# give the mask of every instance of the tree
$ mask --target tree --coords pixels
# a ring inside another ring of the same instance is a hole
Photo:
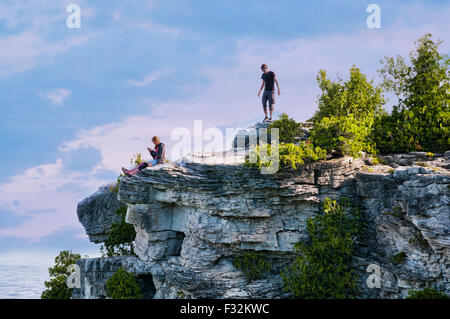
[[[442,41],[433,42],[431,34],[426,34],[416,42],[416,49],[410,53],[410,64],[408,65],[403,57],[399,56],[395,58],[386,57],[381,61],[382,67],[378,72],[382,80],[382,86],[387,90],[395,93],[398,98],[398,104],[394,106],[391,114],[382,116],[376,123],[376,142],[382,153],[396,153],[414,151],[421,151],[442,152],[450,149],[450,110],[448,104],[449,100],[447,92],[450,88],[449,81],[450,74],[448,68],[450,61],[448,56],[439,54],[438,49]]]
[[[112,277],[107,280],[106,285],[108,296],[113,299],[142,299],[143,297],[140,286],[137,282],[136,278],[130,273],[126,271],[122,266],[118,271],[116,271]]]
[[[133,225],[129,224],[125,222],[127,207],[123,206],[117,209],[116,212],[121,218],[119,222],[115,222],[111,225],[110,232],[108,238],[104,243],[104,247],[107,251],[103,253],[103,246],[101,247],[101,251],[103,255],[107,255],[108,257],[126,255],[135,255],[133,242],[136,236],[136,232]]]
[[[47,289],[42,292],[41,297],[43,299],[70,299],[73,289],[67,287],[66,280],[68,276],[68,267],[77,263],[75,262],[82,257],[78,254],[73,254],[71,251],[65,250],[60,252],[58,256],[55,259],[55,266],[49,269],[50,280],[44,283]]]
[[[350,70],[350,76],[348,82],[340,79],[336,83],[327,78],[325,71],[321,70],[318,75],[317,79],[319,86],[322,91],[318,101],[318,109],[311,120],[314,121],[314,126],[311,132],[311,140],[313,144],[327,150],[327,152],[334,152],[339,155],[347,155],[358,156],[361,150],[370,153],[375,153],[375,145],[373,139],[373,127],[376,118],[381,116],[383,112],[382,106],[384,102],[381,88],[373,85],[373,81],[368,81],[365,75],[360,72],[359,68],[353,66]]]
[[[323,213],[308,220],[307,227],[311,240],[310,244],[299,242],[295,244],[296,259],[282,274],[284,289],[291,292],[295,297],[304,299],[341,298],[351,298],[357,291],[356,276],[352,267],[352,254],[356,237],[361,231],[360,212],[356,209],[346,210],[350,207],[348,199],[341,199],[340,203],[327,198],[324,203]]]
[[[295,142],[295,138],[299,136],[300,132],[300,124],[293,119],[289,117],[287,113],[282,113],[279,117],[279,119],[271,123],[268,127],[269,133],[272,128],[279,128],[279,139],[280,143],[291,143]]]
[[[327,78],[326,71],[320,70],[317,77],[317,81],[322,92],[318,100],[318,109],[311,120],[317,123],[325,117],[340,117],[353,115],[357,121],[362,121],[369,117],[371,118],[382,113],[382,106],[385,102],[383,97],[381,88],[373,85],[373,81],[368,81],[365,75],[354,65],[350,70],[350,76],[348,82],[339,78],[336,83]]]

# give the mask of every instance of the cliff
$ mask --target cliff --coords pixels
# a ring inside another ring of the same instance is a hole
[[[121,266],[134,273],[145,288],[144,295],[148,298],[286,298],[290,295],[283,291],[280,271],[294,259],[293,245],[300,240],[308,240],[306,221],[320,212],[321,204],[325,198],[349,197],[363,212],[366,229],[358,242],[354,258],[354,266],[358,274],[359,298],[404,298],[410,289],[418,289],[432,284],[448,294],[450,290],[450,208],[450,156],[449,152],[431,158],[422,152],[382,157],[386,165],[374,164],[370,158],[355,159],[346,157],[308,164],[297,170],[282,170],[273,175],[263,175],[257,170],[242,166],[243,156],[223,160],[232,153],[212,154],[189,158],[179,162],[150,168],[131,178],[122,178],[117,198],[106,186],[78,205],[78,215],[91,240],[97,242],[104,240],[113,217],[115,208],[124,203],[128,206],[126,221],[134,225],[136,231],[135,248],[138,257],[122,257],[83,259],[78,262],[81,269],[81,288],[74,291],[73,298],[105,298],[105,281]],[[272,264],[272,271],[264,278],[247,283],[242,272],[233,266],[233,260],[249,250],[263,252],[266,260]],[[381,268],[381,288],[369,288],[366,283],[368,275],[367,268],[371,263]],[[400,252],[406,253],[404,261],[398,264],[391,263],[391,257]]]

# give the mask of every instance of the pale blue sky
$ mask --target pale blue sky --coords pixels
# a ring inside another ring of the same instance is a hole
[[[173,128],[182,127],[192,128],[194,119],[202,119],[206,126],[229,127],[244,126],[263,117],[260,102],[256,96],[260,83],[259,65],[266,62],[276,73],[283,91],[275,110],[287,112],[298,120],[304,120],[311,116],[316,106],[317,86],[314,78],[320,68],[325,68],[331,77],[347,77],[349,68],[355,63],[371,78],[375,78],[379,60],[386,55],[406,54],[413,49],[415,40],[428,31],[444,40],[442,51],[448,52],[448,43],[450,6],[447,1],[303,1],[225,0],[69,1],[45,0],[37,1],[3,0],[0,5],[0,146],[3,151],[0,160],[0,253],[17,249],[27,251],[57,251],[70,247],[82,253],[98,250],[84,236],[76,216],[76,204],[102,184],[113,180],[134,152],[144,152],[150,137],[159,134],[170,148],[170,135]],[[366,25],[366,6],[375,2],[381,6],[382,29],[368,29]],[[66,8],[72,2],[81,6],[82,29],[67,29],[65,22],[67,17]]]

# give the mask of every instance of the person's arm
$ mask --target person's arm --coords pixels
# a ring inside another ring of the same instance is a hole
[[[259,97],[262,90],[264,88],[265,84],[264,80],[262,80],[262,85],[258,93],[258,97]]]
[[[277,86],[278,90],[278,95],[281,95],[281,93],[280,89],[279,84],[276,77],[275,76],[274,80]]]
[[[154,159],[157,154],[152,148],[149,147],[147,148],[153,158]]]

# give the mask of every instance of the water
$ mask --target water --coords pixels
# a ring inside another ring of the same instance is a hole
[[[0,252],[0,299],[40,299],[41,294],[45,287],[44,282],[49,280],[48,268],[54,266],[54,260],[59,251],[18,251],[16,252]],[[100,256],[97,251],[93,251],[90,255],[92,258]],[[84,258],[89,257],[85,254]]]
[[[45,290],[44,282],[49,280],[48,268],[53,265],[55,252],[23,251],[15,252],[0,252],[0,299],[36,299],[40,298],[42,291]]]
[[[31,265],[17,264],[0,264],[0,299],[39,299],[44,288],[45,290],[44,281],[48,280],[48,268],[43,265],[29,264]]]

